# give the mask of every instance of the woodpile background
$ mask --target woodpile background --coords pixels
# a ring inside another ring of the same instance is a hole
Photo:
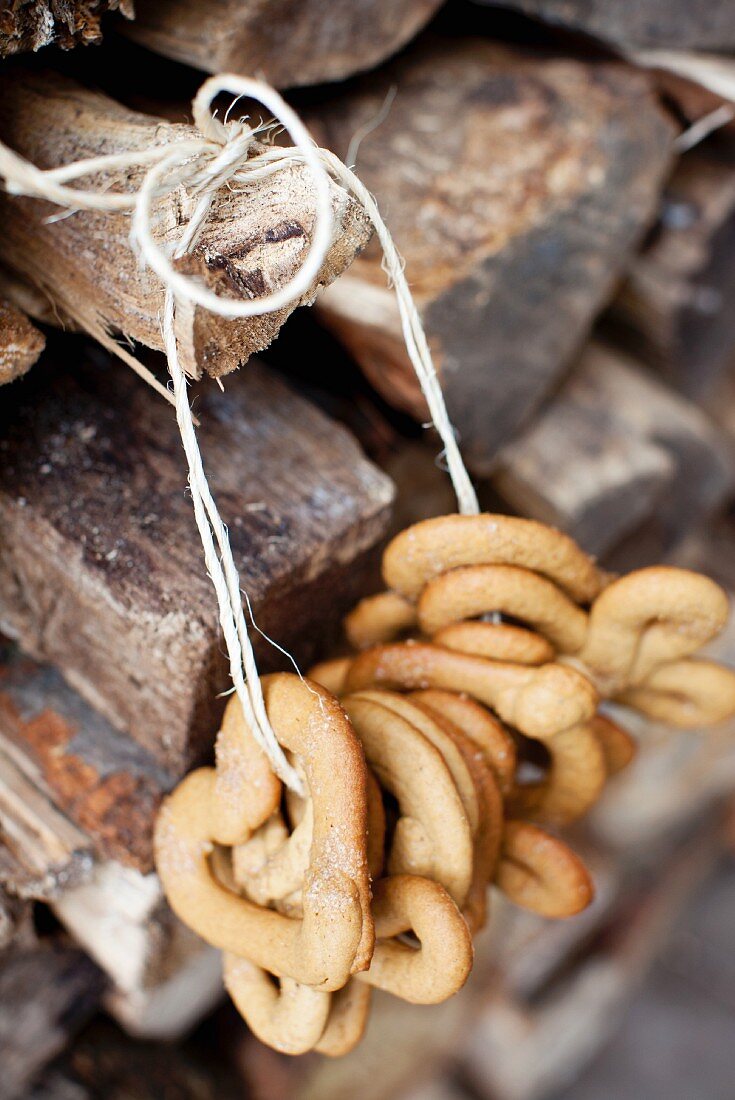
[[[381,997],[364,1045],[344,1060],[286,1059],[261,1046],[222,1004],[219,958],[173,918],[152,867],[151,828],[162,793],[210,752],[229,677],[217,617],[185,488],[184,461],[171,409],[112,353],[119,338],[163,381],[160,283],[129,252],[125,215],[59,214],[51,205],[0,196],[0,1009],[0,1090],[5,1098],[249,1096],[277,1100],[536,1100],[570,1079],[608,1035],[680,910],[727,848],[727,812],[735,786],[735,728],[675,734],[638,719],[639,757],[574,837],[594,873],[598,899],[582,917],[551,924],[496,900],[467,990],[431,1011]],[[735,95],[735,6],[726,2],[518,0],[504,5],[436,0],[142,0],[11,0],[0,14],[0,138],[42,167],[171,138],[190,127],[187,100],[206,71],[261,73],[289,94],[318,140],[353,165],[379,203],[402,254],[465,454],[485,505],[561,526],[613,570],[663,560],[704,570],[735,593],[735,111],[719,91],[669,71],[662,50],[716,51]],[[387,535],[413,520],[454,508],[448,484],[419,425],[427,415],[403,345],[397,310],[362,212],[335,186],[336,237],[306,309],[232,323],[192,309],[179,326],[204,456],[259,628],[306,664],[328,652],[343,612],[374,585],[378,549]],[[292,169],[271,186],[223,199],[185,268],[232,297],[257,297],[294,273],[313,222],[305,169]],[[261,668],[283,667],[281,655],[256,635]],[[718,657],[735,664],[735,630],[718,642]],[[170,240],[186,215],[186,196],[175,218],[155,231]]]

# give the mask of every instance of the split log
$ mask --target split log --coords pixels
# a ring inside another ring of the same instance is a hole
[[[104,983],[100,972],[83,953],[59,937],[42,941],[8,953],[0,965],[0,1064],[2,1068],[2,1094],[5,1100],[13,1100],[21,1095],[41,1068],[66,1047],[70,1039],[88,1020],[98,1005]]]
[[[200,540],[187,494],[185,463],[174,416],[131,372],[95,350],[92,358],[56,371],[52,362],[38,366],[1,405],[0,430],[0,627],[36,657],[54,662],[91,705],[142,744],[174,775],[180,775],[211,748],[224,703],[218,696],[229,681],[214,592],[205,571]],[[372,564],[372,547],[386,530],[392,497],[392,483],[365,459],[350,436],[255,362],[229,385],[225,396],[209,384],[196,396],[200,444],[211,485],[230,533],[233,554],[259,626],[306,664],[362,590]],[[263,670],[284,658],[259,635],[253,633]]]
[[[662,179],[668,165],[672,128],[649,91],[646,76],[618,64],[529,59],[481,41],[467,41],[419,48],[313,114],[313,126],[320,139],[344,158],[353,135],[375,120],[391,86],[399,89],[386,119],[361,140],[356,170],[378,200],[405,261],[408,275],[437,362],[452,417],[459,431],[465,456],[477,474],[488,475],[498,450],[528,418],[568,364],[656,208]],[[344,342],[388,401],[423,418],[426,412],[405,352],[393,293],[386,288],[378,251],[372,245],[348,273],[319,298],[320,316]]]
[[[613,4],[607,0],[475,0],[480,3],[515,8],[549,23],[587,34],[623,47],[642,48],[670,47],[676,49],[710,50],[721,52],[735,49],[735,11],[730,0],[617,0]]]
[[[441,6],[442,0],[333,0],[326,8],[322,0],[184,0],[136,0],[136,22],[125,28],[130,37],[160,54],[208,72],[259,73],[278,88],[340,80],[362,70],[372,69],[411,39]]]
[[[176,1038],[198,1020],[222,995],[220,957],[178,921],[167,904],[156,875],[152,873],[152,833],[157,807],[168,780],[143,749],[115,730],[76,695],[55,670],[14,653],[6,654],[0,669],[0,827],[8,845],[0,848],[0,878],[12,893],[48,900],[57,918],[111,980],[104,999],[107,1010],[131,1030],[148,1038]],[[0,937],[5,927],[0,906]]]
[[[119,11],[129,19],[133,17],[133,0],[14,0],[4,4],[0,13],[0,57],[4,58],[20,52],[35,51],[47,45],[55,45],[67,50],[79,44],[96,44],[102,39],[101,18],[108,11]]]
[[[89,850],[98,858],[116,861],[147,875],[153,868],[152,839],[153,820],[162,796],[171,783],[166,775],[144,749],[115,729],[74,692],[55,669],[39,664],[6,646],[0,665],[0,757],[11,761],[33,791],[33,797],[26,797],[26,813],[34,806],[36,816],[30,819],[29,836],[40,838],[57,830],[59,812],[74,828],[75,842],[67,846],[68,861],[48,860],[39,877],[51,885],[38,896],[53,897],[74,884],[73,867],[86,852],[87,874],[91,873]],[[9,807],[8,777],[0,768],[0,807]],[[12,823],[8,832],[18,836],[21,823]],[[31,855],[25,847],[23,862],[30,862]]]
[[[28,319],[20,310],[4,299],[0,297],[0,385],[10,382],[26,373],[38,359],[45,345],[45,337]]]
[[[666,188],[660,220],[650,242],[634,262],[610,313],[618,335],[681,392],[695,399],[704,400],[735,359],[735,319],[731,305],[735,289],[735,142],[720,138],[685,154]]]
[[[79,212],[70,217],[48,220],[59,209],[39,200],[4,196],[0,200],[4,226],[0,242],[0,261],[31,286],[41,290],[60,316],[98,337],[107,329],[162,351],[161,325],[164,291],[158,276],[141,267],[129,244],[130,214]],[[235,189],[220,192],[195,249],[176,263],[187,275],[198,276],[212,289],[235,299],[256,299],[287,283],[301,264],[311,237],[314,218],[313,190],[309,169],[299,164],[275,174],[243,195]],[[0,139],[41,168],[51,168],[87,157],[164,145],[195,133],[188,127],[127,110],[112,100],[57,75],[13,72],[0,80]],[[350,263],[369,237],[367,218],[336,183],[331,189],[334,218],[334,240],[316,281],[300,300],[281,310],[252,318],[226,320],[197,307],[177,312],[181,365],[192,377],[225,375],[269,344],[293,309],[312,300],[318,287],[333,281]],[[153,229],[159,243],[175,243],[197,200],[179,187]],[[134,191],[141,185],[143,170],[132,170],[117,176],[90,176],[84,186]]]
[[[571,377],[538,416],[533,425],[502,452],[495,484],[505,499],[521,512],[564,528],[591,553],[603,554],[655,516],[659,553],[668,549],[719,507],[735,483],[735,463],[731,444],[703,412],[672,392],[618,351],[592,342],[583,354]]]

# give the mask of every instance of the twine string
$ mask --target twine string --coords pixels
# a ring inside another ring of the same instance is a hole
[[[0,172],[9,193],[43,199],[72,210],[131,211],[131,245],[164,284],[163,336],[178,425],[186,458],[195,519],[203,547],[206,567],[215,589],[233,684],[248,723],[279,777],[292,789],[303,794],[302,782],[283,752],[268,719],[257,667],[245,620],[240,582],[227,532],[210,489],[198,444],[187,392],[187,380],[179,360],[175,321],[177,302],[193,303],[228,319],[250,317],[286,308],[310,291],[321,270],[334,235],[330,176],[342,185],[363,208],[374,227],[384,254],[384,268],[395,290],[405,345],[443,446],[448,470],[462,514],[478,513],[479,506],[450,421],[426,336],[405,275],[402,261],[373,197],[359,179],[331,152],[317,148],[301,120],[274,89],[259,81],[227,73],[204,81],[193,102],[194,120],[200,135],[142,150],[86,159],[51,170],[40,170],[0,143]],[[174,261],[193,249],[219,189],[240,183],[245,189],[275,173],[302,163],[309,169],[315,212],[312,236],[301,264],[289,281],[261,298],[242,300],[224,298],[175,268]],[[293,148],[272,147],[253,153],[256,131],[241,121],[223,122],[212,113],[212,103],[222,91],[261,102],[292,138]],[[168,250],[153,238],[154,207],[180,185],[199,198],[174,250]],[[111,174],[131,168],[147,168],[137,192],[81,189],[68,184],[92,174]]]

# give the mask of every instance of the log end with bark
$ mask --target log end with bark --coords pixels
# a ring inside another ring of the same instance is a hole
[[[78,211],[72,217],[48,219],[59,209],[36,198],[0,197],[5,229],[0,240],[0,257],[10,274],[52,306],[59,322],[68,320],[97,338],[110,331],[162,351],[163,284],[150,269],[142,267],[130,246],[130,213]],[[220,189],[193,251],[178,262],[178,267],[226,297],[253,301],[289,283],[303,262],[313,234],[315,215],[311,172],[304,164],[295,164],[247,188]],[[194,129],[130,110],[55,73],[12,73],[0,82],[0,139],[40,168],[52,168],[88,157],[150,148],[193,137]],[[302,297],[279,311],[230,321],[196,306],[180,306],[176,314],[181,366],[194,379],[205,373],[217,377],[231,372],[272,341],[296,306],[310,303],[319,289],[334,281],[368,242],[372,230],[365,214],[340,186],[331,183],[333,230],[331,245],[320,272]],[[197,197],[178,186],[167,199],[156,203],[153,233],[158,243],[170,248],[179,240],[196,204]],[[141,186],[144,171],[138,168],[118,175],[90,176],[83,186],[134,192]]]

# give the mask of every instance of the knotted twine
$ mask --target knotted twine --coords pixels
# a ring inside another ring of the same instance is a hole
[[[89,158],[51,170],[41,170],[0,143],[0,172],[9,193],[47,200],[70,210],[132,211],[131,245],[165,285],[163,335],[178,424],[187,461],[190,491],[208,572],[214,585],[233,683],[248,723],[279,777],[292,789],[303,794],[301,780],[280,747],[267,716],[256,663],[245,620],[240,583],[227,532],[206,478],[187,395],[187,381],[179,360],[175,323],[177,303],[192,303],[226,318],[250,317],[283,309],[307,292],[319,274],[333,236],[330,176],[359,202],[373,225],[384,254],[383,268],[395,290],[404,341],[430,412],[431,422],[441,438],[445,460],[461,514],[476,514],[479,506],[450,421],[428,342],[404,273],[402,260],[372,195],[349,168],[332,153],[316,146],[301,120],[273,88],[262,82],[229,73],[205,80],[193,102],[193,120],[200,135],[139,151]],[[282,169],[303,162],[311,172],[315,204],[315,219],[311,240],[301,266],[287,283],[263,297],[241,301],[222,297],[174,268],[173,261],[194,248],[217,191],[233,183],[249,186]],[[224,91],[262,103],[292,138],[294,147],[270,147],[252,154],[252,144],[258,131],[241,120],[221,122],[212,112],[213,101]],[[152,225],[155,202],[183,185],[199,199],[171,257],[153,240]],[[67,182],[92,174],[150,165],[138,192],[90,191],[67,186]]]

